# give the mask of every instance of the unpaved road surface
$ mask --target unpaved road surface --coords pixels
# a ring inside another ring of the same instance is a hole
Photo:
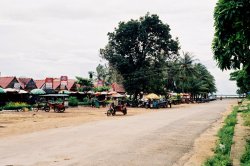
[[[228,107],[232,102],[237,103],[232,100],[224,100],[201,104],[197,104],[191,107],[181,108],[175,109],[175,108],[133,116],[124,116],[124,118],[111,118],[107,120],[91,122],[76,126],[57,128],[12,137],[0,138],[0,165],[29,166],[43,166],[52,165],[65,166],[106,165],[125,165],[144,165],[142,166],[162,165],[166,166],[173,165],[186,153],[190,151],[196,138],[212,125],[216,121],[222,117],[222,113],[225,112]]]

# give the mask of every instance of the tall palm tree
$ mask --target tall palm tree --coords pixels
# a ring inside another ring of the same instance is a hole
[[[215,79],[214,78],[204,65],[198,63],[194,65],[195,70],[197,71],[196,76],[196,81],[197,81],[200,83],[199,87],[195,91],[196,94],[203,94],[206,98],[209,93],[213,93],[217,91],[215,83]]]
[[[199,63],[193,63],[198,60],[193,58],[195,57],[190,53],[188,52],[184,53],[183,51],[183,57],[181,57],[176,61],[171,63],[171,68],[170,66],[168,74],[169,78],[168,79],[171,84],[171,87],[177,92],[191,93],[192,98],[196,98],[198,96],[202,96],[200,95],[207,96],[209,92],[210,93],[216,92],[216,89],[215,82],[214,78],[206,68],[205,66]]]
[[[183,57],[180,57],[177,63],[177,68],[178,72],[177,79],[178,86],[179,86],[182,92],[188,92],[188,91],[192,85],[190,84],[190,80],[192,80],[192,78],[196,73],[196,69],[195,71],[193,63],[198,59],[194,59],[194,57],[191,53],[187,52],[183,52]]]

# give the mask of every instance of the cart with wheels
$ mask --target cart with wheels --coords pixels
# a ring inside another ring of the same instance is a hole
[[[42,98],[43,96],[46,100],[47,105],[45,111],[48,112],[52,109],[53,110],[55,111],[53,112],[61,113],[65,111],[65,110],[68,106],[68,95],[62,94],[50,94],[46,95],[41,95]]]
[[[110,105],[109,110],[108,108],[106,115],[107,113],[107,116],[113,115],[112,116],[116,115],[116,112],[122,112],[124,116],[125,114],[126,116],[127,112],[126,104],[122,98],[126,97],[123,95],[118,94],[120,95],[115,94],[117,95],[113,95],[112,98],[113,96],[113,101]]]

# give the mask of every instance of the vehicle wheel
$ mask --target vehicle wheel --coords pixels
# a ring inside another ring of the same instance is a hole
[[[127,109],[125,108],[123,112],[124,115],[128,114],[127,113]]]
[[[112,114],[112,116],[115,116],[116,115],[116,111],[113,111]]]
[[[35,111],[33,112],[38,112],[39,109],[37,107],[33,109]]]
[[[60,110],[56,107],[55,109],[54,107],[54,112],[59,112]]]
[[[65,108],[62,108],[60,111],[60,113],[63,113],[65,110]]]
[[[49,112],[50,111],[50,107],[45,107],[44,110],[45,112]]]
[[[107,116],[110,116],[111,115],[111,111],[109,109],[107,112]]]

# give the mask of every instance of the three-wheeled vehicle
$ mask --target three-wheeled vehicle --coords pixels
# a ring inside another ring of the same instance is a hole
[[[48,112],[52,109],[56,112],[61,113],[65,111],[65,110],[68,106],[68,98],[69,96],[65,94],[49,94],[45,95],[40,95],[40,101],[43,101],[38,103],[37,104],[37,112],[40,109],[46,111],[44,112]]]
[[[107,111],[107,116],[113,115],[112,116],[116,115],[116,111],[117,113],[118,111],[123,113],[123,115],[126,115],[127,113],[126,103],[123,98],[125,97],[125,96],[118,94],[112,96],[113,100],[110,104],[109,109]]]

